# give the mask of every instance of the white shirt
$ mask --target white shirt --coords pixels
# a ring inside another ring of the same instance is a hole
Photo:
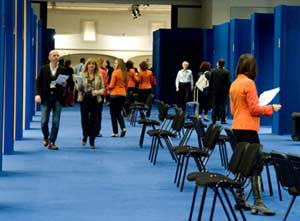
[[[56,73],[58,68],[58,62],[57,64],[54,69],[53,67],[52,69],[51,63],[49,63],[50,68],[52,76],[55,76]]]
[[[176,88],[180,87],[179,86],[179,83],[191,83],[191,88],[193,88],[193,84],[194,86],[192,71],[189,69],[185,70],[181,69],[182,70],[178,71],[175,83]]]

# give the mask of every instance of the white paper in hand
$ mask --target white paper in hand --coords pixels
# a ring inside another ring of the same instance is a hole
[[[61,74],[57,77],[56,82],[57,84],[61,85],[70,77],[67,75],[63,75]]]
[[[262,106],[269,104],[274,98],[280,90],[280,88],[279,87],[266,91],[264,91],[264,92],[260,94],[259,99],[259,105]]]
[[[76,75],[76,79],[77,83],[81,84],[83,81],[83,79],[81,75],[78,75],[77,77]]]

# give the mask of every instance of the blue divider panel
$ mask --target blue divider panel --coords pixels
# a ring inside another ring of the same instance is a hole
[[[37,59],[38,61],[37,52],[37,22],[37,16],[33,14],[32,19],[31,27],[32,31],[32,48],[31,52],[32,56],[31,62],[32,68],[30,76],[30,116],[31,120],[32,118],[35,114],[35,99],[34,101],[35,93],[35,87],[36,73],[38,73],[37,66]]]
[[[300,112],[300,100],[299,91],[300,79],[299,74],[300,42],[300,6],[277,6],[275,9],[275,23],[274,64],[274,86],[279,86],[281,89],[280,93],[275,102],[280,102],[282,105],[282,109],[273,116],[273,133],[278,134],[290,134],[292,125],[291,114],[293,112]]]
[[[230,22],[230,48],[229,52],[230,54],[230,58],[229,65],[230,63],[229,69],[231,73],[231,80],[235,79],[235,71],[238,60],[241,54],[246,53],[250,53],[250,48],[251,36],[250,32],[251,28],[250,24],[250,20],[246,19],[232,19]]]
[[[255,57],[257,61],[258,73],[256,78],[256,82],[258,93],[259,94],[266,90],[272,89],[274,84],[273,72],[274,70],[274,25],[274,14],[265,14],[255,13],[251,15],[251,52]],[[261,117],[261,125],[272,125],[272,117]]]
[[[25,97],[25,129],[30,129],[30,123],[32,119],[32,112],[31,114],[32,106],[31,107],[33,98],[31,97],[32,93],[32,83],[31,79],[33,67],[32,64],[32,34],[33,30],[32,29],[33,11],[30,4],[28,2],[27,4],[27,8],[26,33],[26,77],[25,82],[26,80]]]
[[[178,97],[175,87],[175,81],[177,73],[182,67],[182,61],[187,60],[190,64],[190,68],[193,72],[194,80],[198,74],[199,65],[202,60],[202,52],[203,30],[199,29],[173,29],[169,30],[165,29],[161,29],[154,33],[153,48],[153,70],[157,77],[157,85],[155,91],[158,98],[164,101],[172,104],[177,103]]]
[[[18,140],[22,139],[23,135],[23,81],[23,55],[24,49],[23,51],[24,44],[23,40],[24,22],[24,0],[18,0],[17,7],[17,28],[16,33],[17,37],[17,41],[16,45],[17,49],[16,60],[16,81],[15,90],[16,95],[15,97],[16,101],[16,105],[15,120],[16,118],[15,127],[15,139]]]
[[[3,113],[3,89],[4,83],[3,85],[4,79],[4,20],[3,22],[4,15],[5,1],[0,1],[0,125],[2,125],[3,125],[3,117],[2,119]],[[3,131],[3,127],[1,126],[0,127],[0,169],[2,172],[2,146],[3,136],[2,138]]]
[[[203,47],[203,51],[202,55],[203,61],[209,61],[212,65],[212,66],[216,65],[213,63],[213,46],[214,42],[213,33],[213,29],[206,29],[204,30],[203,31],[203,43],[202,41]]]
[[[213,48],[214,46],[213,53],[213,67],[214,67],[217,61],[221,58],[223,58],[225,61],[225,66],[228,70],[229,68],[229,39],[230,31],[229,33],[230,28],[229,23],[222,23],[224,24],[217,25],[213,27]]]
[[[5,48],[4,55],[4,110],[4,138],[3,136],[4,142],[4,154],[11,154],[13,151],[13,131],[14,121],[13,123],[14,115],[14,57],[14,1],[6,1],[5,6],[5,40],[4,44]]]

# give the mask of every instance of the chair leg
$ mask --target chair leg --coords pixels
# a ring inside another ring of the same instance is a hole
[[[287,210],[283,219],[283,221],[287,221],[286,220],[293,205],[296,198],[296,196],[293,196],[292,200],[291,201]]]
[[[266,164],[265,163],[267,176],[268,184],[269,188],[270,196],[273,196],[273,190],[271,180],[269,166],[270,165]]]
[[[194,208],[195,201],[197,193],[198,187],[199,186],[195,185],[193,199],[192,198],[192,203],[190,211],[189,218],[188,220],[191,221],[192,220],[192,216]]]
[[[215,207],[217,195],[217,188],[214,189],[214,194],[213,198],[211,211],[210,216],[210,220],[213,221],[213,218]]]
[[[157,164],[156,163],[158,153],[159,145],[160,138],[158,136],[157,139],[158,141],[154,149],[155,154],[154,152],[154,154],[153,165]]]
[[[177,164],[176,171],[174,179],[174,183],[178,182],[177,181],[178,174],[181,163],[182,165],[182,161],[183,155],[181,154],[180,153]]]
[[[216,193],[220,201],[224,211],[228,220],[230,220],[230,217],[224,202],[218,190],[219,189],[216,189]]]
[[[184,170],[183,177],[182,178],[181,189],[180,189],[182,193],[184,185],[187,171],[189,160],[189,156],[187,156],[187,158]]]
[[[177,183],[177,187],[179,187],[182,173],[184,167],[187,163],[188,161],[188,157],[185,164],[184,162],[186,157],[184,155],[180,169],[178,178]]]
[[[203,189],[203,191],[201,201],[199,212],[198,217],[198,221],[201,221],[202,216],[204,207],[205,200],[208,187],[206,185]]]
[[[225,189],[222,188],[222,191],[229,206],[233,216],[234,216],[235,220],[238,221],[237,217],[233,208],[231,204],[228,196],[225,190]],[[243,221],[246,221],[246,218],[243,212],[242,208],[238,207],[238,209],[243,219]],[[233,196],[235,195],[235,194],[232,188],[229,188],[229,189]],[[234,198],[236,202],[237,205],[238,203],[235,197]]]
[[[140,137],[139,144],[142,149],[144,138],[145,133],[146,129],[146,126],[147,128],[146,124],[143,124],[143,125]]]

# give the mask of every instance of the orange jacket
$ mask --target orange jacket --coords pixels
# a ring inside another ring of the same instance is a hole
[[[130,70],[129,68],[128,83],[128,88],[135,88],[135,85],[138,80],[137,73],[136,75],[135,69],[131,68]]]
[[[260,116],[265,115],[269,116],[272,115],[273,111],[272,105],[260,106],[259,107],[258,98],[256,87],[254,81],[249,78],[243,74],[238,74],[236,80],[231,84],[230,91],[230,104],[231,112],[233,116],[232,127],[233,129],[248,130],[253,130],[258,131],[260,126]]]
[[[152,71],[148,70],[144,70],[146,71],[140,71],[139,74],[139,89],[151,89],[152,87],[151,83],[152,75]]]
[[[104,86],[105,90],[103,95],[106,96],[107,96],[108,92],[107,85],[108,87],[108,82],[107,71],[105,69],[101,68],[99,68],[99,73],[102,77],[104,82]]]
[[[109,85],[110,93],[111,96],[118,95],[122,96],[126,96],[127,84],[127,83],[123,77],[123,75],[120,69],[117,69],[113,71],[111,78],[111,80]]]

